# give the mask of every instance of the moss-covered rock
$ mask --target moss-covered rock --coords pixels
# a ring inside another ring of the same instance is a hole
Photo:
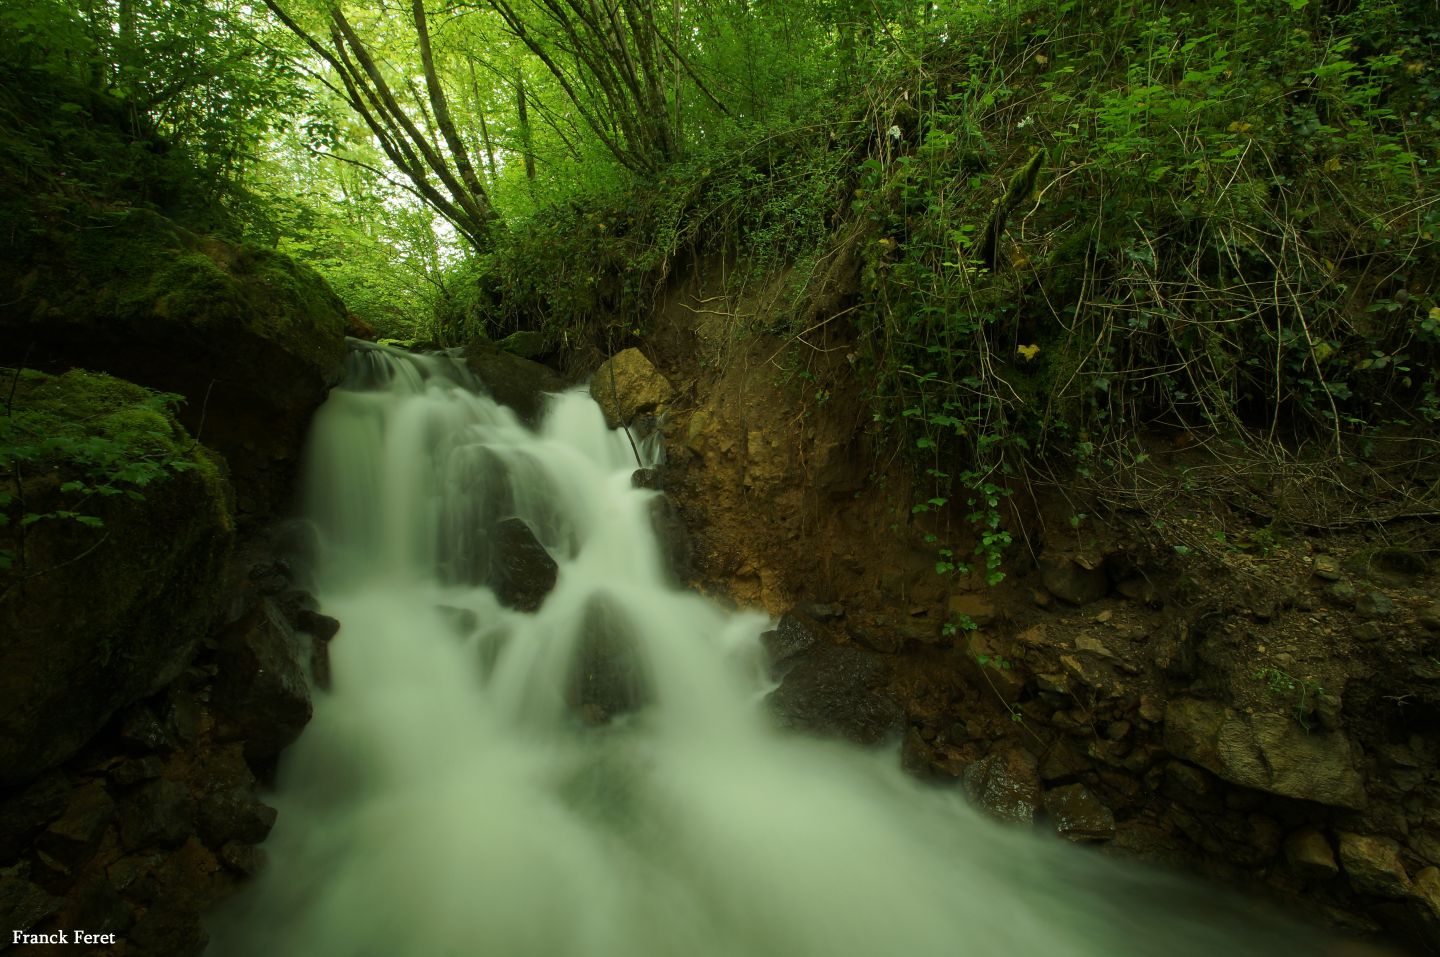
[[[13,786],[66,759],[83,745],[117,709],[157,691],[182,672],[218,611],[219,580],[234,537],[232,493],[221,459],[191,438],[168,411],[166,397],[109,376],[77,370],[56,377],[33,371],[0,370],[6,395],[15,390],[8,414],[0,423],[0,553],[0,639],[0,787]]]
[[[178,418],[189,430],[228,458],[245,513],[263,513],[282,503],[311,413],[323,400],[343,361],[346,309],[317,273],[275,252],[218,238],[207,231],[224,227],[222,211],[204,200],[197,180],[183,176],[184,157],[122,126],[93,94],[81,103],[71,91],[47,89],[42,79],[26,76],[26,86],[0,95],[0,161],[17,160],[17,175],[0,177],[0,212],[7,225],[0,237],[0,328],[8,353],[39,369],[89,368],[186,397]],[[105,171],[124,165],[123,178]]]

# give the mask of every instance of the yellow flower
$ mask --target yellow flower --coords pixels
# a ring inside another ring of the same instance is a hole
[[[1028,362],[1033,360],[1040,351],[1040,347],[1035,344],[1018,346],[1017,353]]]

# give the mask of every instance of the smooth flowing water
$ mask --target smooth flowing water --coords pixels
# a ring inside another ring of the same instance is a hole
[[[1307,934],[1256,916],[1211,890],[983,819],[951,790],[927,787],[903,775],[894,749],[875,752],[782,734],[766,719],[761,614],[729,612],[668,584],[650,518],[651,493],[630,486],[637,455],[582,390],[554,397],[538,431],[482,395],[458,362],[367,347],[351,351],[348,382],[334,392],[314,423],[307,502],[321,544],[315,586],[324,611],[343,623],[332,645],[333,691],[318,694],[314,721],[284,757],[273,802],[280,811],[261,878],[211,919],[212,955],[324,957],[573,957],[933,955],[1091,957],[1321,953]],[[645,705],[600,727],[580,719],[573,704],[574,656],[597,613],[629,636]],[[534,614],[503,608],[489,588],[474,585],[496,559],[483,532],[510,515],[524,519],[559,565],[556,587]]]

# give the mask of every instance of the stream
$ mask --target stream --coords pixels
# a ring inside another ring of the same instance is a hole
[[[280,810],[261,876],[209,918],[210,955],[337,957],[762,957],[900,955],[1085,957],[1318,954],[1328,945],[1218,889],[988,820],[952,789],[923,784],[902,773],[895,749],[866,750],[777,731],[763,701],[771,686],[758,636],[771,624],[762,613],[733,611],[671,585],[651,520],[653,492],[631,487],[637,458],[653,460],[659,452],[610,429],[583,389],[555,396],[535,431],[486,397],[457,360],[357,345],[348,358],[348,378],[318,413],[311,438],[305,506],[319,541],[314,586],[323,611],[344,624],[331,647],[333,690],[317,693],[314,720],[282,761],[271,803]],[[481,581],[501,561],[483,531],[514,515],[524,520],[559,566],[555,586],[533,614],[506,608]],[[598,627],[627,657],[617,697],[635,706],[599,723],[577,709],[577,660]]]

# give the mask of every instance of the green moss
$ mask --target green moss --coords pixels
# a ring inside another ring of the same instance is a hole
[[[136,498],[149,485],[161,483],[183,473],[190,473],[200,480],[219,524],[228,529],[234,526],[229,504],[229,484],[218,456],[193,440],[175,420],[171,410],[180,397],[152,391],[111,376],[76,369],[56,377],[35,370],[0,370],[9,398],[6,417],[0,420],[0,478],[14,482],[23,475],[54,474],[73,498],[61,511],[78,513],[80,501],[120,494]]]

